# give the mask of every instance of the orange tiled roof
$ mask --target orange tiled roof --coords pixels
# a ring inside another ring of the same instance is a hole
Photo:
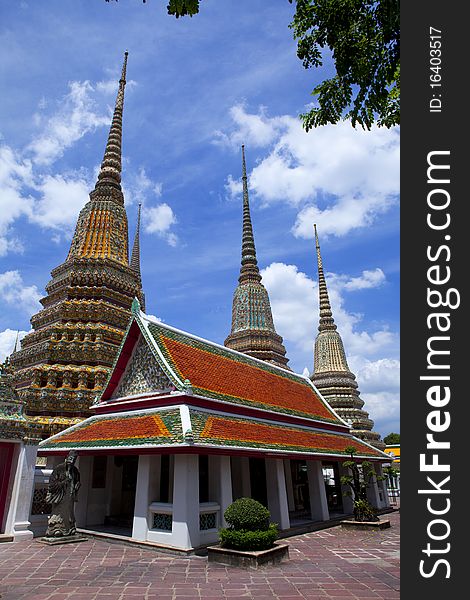
[[[326,402],[322,401],[308,380],[301,376],[211,343],[171,329],[163,325],[151,322],[148,327],[151,334],[173,371],[183,381],[188,379],[195,394],[244,405],[343,425]]]
[[[170,409],[158,410],[153,409],[130,413],[118,413],[93,417],[40,443],[40,450],[59,451],[73,449],[118,449],[138,447],[155,448],[162,446],[187,446],[203,448],[208,446],[226,449],[269,451],[275,450],[290,453],[310,455],[344,455],[345,448],[353,446],[357,449],[356,457],[383,458],[383,453],[347,434],[338,434],[300,427],[280,425],[264,420],[230,416],[222,413],[211,413],[190,407],[191,432],[183,434],[180,407]]]
[[[178,411],[173,410],[156,413],[117,414],[89,418],[77,426],[69,428],[45,441],[40,447],[49,448],[111,447],[142,445],[150,444],[159,445],[181,441],[181,430]]]
[[[247,419],[243,419],[234,417],[210,416],[194,413],[195,428],[198,428],[197,420],[203,419],[203,427],[198,439],[200,443],[208,443],[220,445],[243,446],[271,449],[281,449],[293,451],[342,454],[347,447],[355,446],[358,456],[381,456],[381,453],[349,435],[326,433],[295,427],[289,427]]]

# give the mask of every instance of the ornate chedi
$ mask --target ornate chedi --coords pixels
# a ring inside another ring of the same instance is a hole
[[[40,301],[44,308],[30,319],[33,329],[22,341],[22,349],[12,355],[17,390],[26,407],[26,411],[31,420],[43,424],[43,433],[46,437],[80,421],[90,414],[88,409],[105,384],[128,323],[132,301],[135,296],[143,303],[139,257],[139,223],[130,264],[128,249],[128,227],[121,182],[121,157],[122,121],[127,60],[126,52],[110,131],[97,182],[89,200],[80,213],[67,259],[52,271],[52,278],[46,287],[47,296]]]
[[[345,354],[344,346],[333,317],[324,273],[316,225],[314,225],[318,268],[319,296],[319,332],[315,341],[314,352],[314,369],[311,379],[324,398],[341,417],[347,422],[351,422],[351,433],[355,436],[366,441],[380,450],[385,449],[385,444],[381,441],[378,433],[371,431],[374,425],[367,412],[363,410],[364,402],[360,397],[355,375],[350,371]]]
[[[24,414],[24,406],[19,396],[14,387],[14,382],[13,371],[8,356],[3,363],[0,363],[0,439],[5,440],[21,440],[27,443],[38,443],[40,440],[40,431],[38,427],[31,424]]]
[[[243,216],[242,253],[239,283],[234,292],[232,311],[232,325],[231,332],[224,342],[225,346],[287,369],[288,360],[282,338],[275,330],[268,293],[262,283],[257,261],[249,203],[244,146],[242,146]]]

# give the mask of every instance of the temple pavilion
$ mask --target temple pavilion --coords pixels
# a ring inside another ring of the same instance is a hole
[[[272,518],[283,531],[301,523],[330,520],[334,516],[352,513],[352,498],[343,497],[340,480],[346,447],[355,446],[358,459],[370,459],[378,475],[389,457],[366,442],[351,435],[349,427],[325,401],[307,377],[152,320],[143,313],[136,298],[133,304],[131,321],[103,392],[92,408],[94,415],[40,443],[39,453],[51,457],[63,457],[71,448],[78,451],[82,485],[76,507],[77,526],[85,530],[103,532],[185,551],[216,542],[225,509],[236,498],[249,495],[268,506]],[[384,481],[375,481],[369,491],[369,500],[378,509],[389,506]]]
[[[94,399],[102,390],[124,335],[130,316],[130,307],[135,296],[144,304],[139,259],[139,223],[130,260],[128,248],[128,225],[121,183],[121,161],[122,125],[127,59],[126,52],[111,125],[102,163],[95,187],[79,216],[69,253],[64,263],[53,269],[51,281],[46,286],[46,296],[41,301],[43,308],[31,318],[32,330],[22,341],[21,350],[12,354],[11,362],[15,372],[15,385],[30,421],[40,425],[43,439],[81,420],[90,414],[89,407]]]

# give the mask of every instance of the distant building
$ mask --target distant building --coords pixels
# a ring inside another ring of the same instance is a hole
[[[15,373],[15,384],[30,421],[39,424],[42,429],[42,437],[46,437],[80,421],[90,415],[89,407],[104,386],[129,320],[132,300],[137,296],[144,303],[139,262],[139,232],[138,227],[130,262],[128,250],[128,227],[121,182],[121,153],[122,121],[127,59],[126,53],[110,131],[97,182],[88,202],[80,213],[68,256],[64,262],[52,271],[52,278],[46,287],[46,297],[41,300],[43,309],[31,318],[33,330],[22,341],[21,350],[12,355],[11,360]]]
[[[400,469],[400,444],[392,444],[390,445],[386,445],[384,451],[387,454],[393,459],[392,466],[395,468]]]

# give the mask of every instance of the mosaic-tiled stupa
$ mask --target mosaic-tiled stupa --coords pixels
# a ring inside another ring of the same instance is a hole
[[[355,375],[349,369],[342,339],[335,324],[330,303],[323,267],[317,231],[315,224],[315,237],[318,268],[319,302],[319,326],[314,348],[314,368],[311,379],[324,398],[343,420],[351,422],[351,433],[358,438],[362,439],[381,450],[385,449],[385,444],[380,440],[380,435],[372,430],[374,424],[369,415],[363,408],[364,402],[360,397]]]
[[[233,296],[231,333],[225,340],[224,345],[230,348],[287,369],[288,360],[282,338],[275,330],[268,293],[262,282],[257,260],[249,203],[244,146],[242,146],[243,219],[241,266],[238,283]]]
[[[42,424],[44,438],[89,416],[89,407],[104,386],[129,321],[131,304],[135,296],[144,302],[139,262],[139,234],[138,227],[130,263],[128,247],[128,225],[121,183],[121,162],[122,122],[127,60],[126,52],[111,126],[103,159],[95,187],[79,216],[69,253],[64,263],[53,269],[51,281],[46,286],[46,295],[41,301],[43,308],[31,318],[32,330],[22,341],[21,350],[12,354],[11,361],[15,371],[16,388],[31,421]]]
[[[3,363],[0,363],[0,439],[5,440],[20,440],[29,443],[38,443],[40,439],[39,435],[40,431],[38,427],[31,424],[24,414],[24,406],[18,394],[14,388],[13,371],[8,356]]]

